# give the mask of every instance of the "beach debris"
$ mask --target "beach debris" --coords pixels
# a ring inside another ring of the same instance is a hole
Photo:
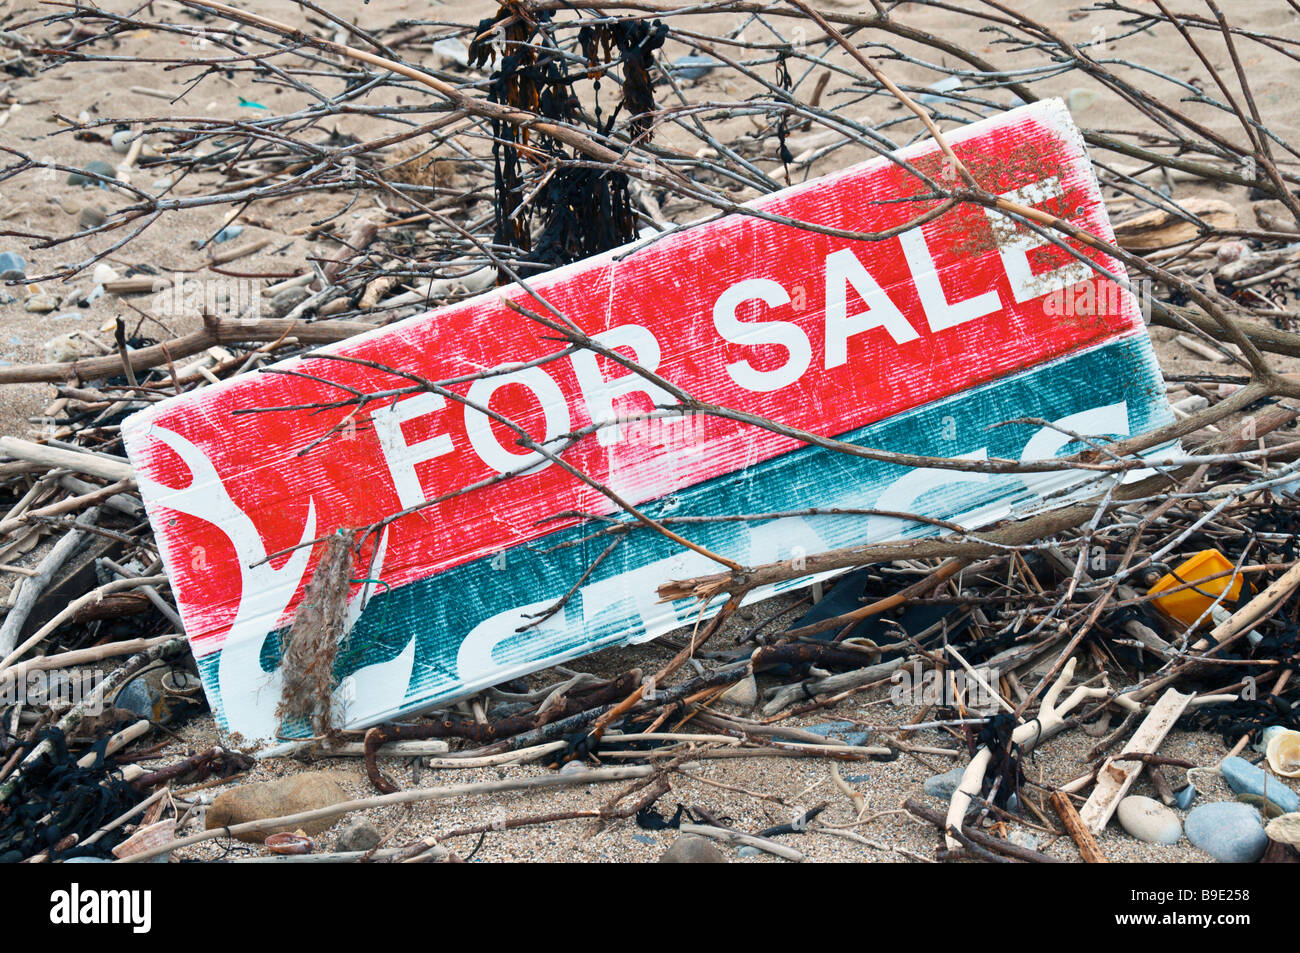
[[[120,688],[111,701],[114,706],[128,710],[157,724],[172,724],[205,708],[201,682],[195,674],[185,668],[167,663],[158,663],[147,668]]]
[[[1300,813],[1288,813],[1270,821],[1266,828],[1266,832],[1270,839],[1278,842],[1287,844],[1293,847],[1300,847]]]
[[[283,855],[301,855],[311,853],[314,848],[314,841],[299,829],[292,832],[281,832],[271,834],[265,838],[262,844],[274,854]]]
[[[1045,313],[1040,298],[1088,278],[1073,262],[1026,279],[1027,254],[1041,243],[997,216],[974,210],[950,221],[1008,233],[977,254],[908,232],[903,259],[877,243],[837,243],[835,249],[761,241],[768,257],[737,259],[729,248],[785,228],[761,218],[726,217],[686,230],[670,251],[635,248],[619,259],[619,283],[602,284],[608,265],[599,257],[576,261],[555,279],[592,332],[535,313],[522,289],[451,305],[300,361],[294,374],[245,374],[216,397],[205,389],[142,409],[121,424],[145,500],[176,500],[162,447],[183,448],[188,464],[215,486],[247,471],[286,490],[248,494],[244,507],[181,523],[150,510],[167,554],[200,548],[230,564],[175,579],[187,634],[213,658],[220,676],[205,683],[219,721],[251,742],[271,740],[259,647],[321,556],[304,547],[278,572],[237,570],[227,538],[271,509],[299,513],[298,547],[345,527],[359,528],[369,547],[392,514],[456,497],[474,512],[496,512],[506,493],[519,520],[475,519],[470,533],[451,533],[441,520],[421,518],[391,536],[386,560],[405,569],[400,610],[379,569],[366,571],[369,619],[356,619],[340,680],[352,675],[354,693],[338,728],[360,728],[460,696],[620,638],[651,639],[683,624],[672,600],[628,600],[623,593],[672,585],[674,576],[785,561],[788,569],[741,594],[752,599],[811,583],[813,574],[793,568],[840,546],[938,534],[946,521],[977,525],[997,508],[1050,506],[1069,488],[1093,483],[1093,473],[1057,468],[1034,474],[957,475],[915,462],[1056,457],[1072,444],[1053,422],[1094,435],[1141,435],[1169,420],[1140,316],[1132,299],[1096,323],[1062,323]],[[1057,188],[1083,158],[1060,103],[1045,101],[950,132],[965,151],[1031,143],[1044,161],[1018,167],[1014,203]],[[853,435],[839,450],[913,439],[912,453],[870,454],[850,480],[831,451],[812,447],[800,466],[827,479],[786,480],[791,445],[776,427],[754,429],[736,413],[695,415],[691,400],[609,363],[625,347],[685,394],[704,386],[731,404],[767,393],[764,408],[805,429]],[[828,225],[845,195],[897,195],[896,166],[881,158],[756,205]],[[585,580],[586,553],[567,544],[595,495],[634,531],[618,541],[620,575]],[[966,365],[917,362],[910,344],[995,342],[981,366],[1003,368],[998,405],[983,400]],[[784,515],[742,535],[721,523],[698,522],[687,535],[646,514],[672,498],[672,521],[695,519],[723,504],[753,512],[820,509],[816,522]],[[760,304],[790,317],[791,290],[812,273],[824,299],[812,333],[787,319],[748,325],[739,314]],[[398,375],[426,375],[433,354],[468,385],[454,400],[437,390],[376,401]],[[380,239],[379,223],[363,217],[350,229],[343,253],[322,264],[325,281],[343,281],[354,257]],[[751,326],[787,351],[782,365],[764,370],[731,354],[751,337]],[[271,597],[285,601],[227,635],[227,605]],[[558,332],[575,351],[561,362],[513,369],[527,349],[547,347]],[[503,421],[488,403],[507,389],[532,394],[518,421]],[[608,244],[572,243],[543,224],[535,252],[554,238],[567,261]],[[347,369],[351,396],[322,407],[318,387]],[[969,275],[960,303],[931,280],[936,268]],[[866,506],[893,513],[923,508],[921,522],[838,513]],[[1079,205],[1076,228],[1103,230],[1101,204]],[[817,403],[797,395],[826,390],[862,395],[857,402]],[[868,387],[882,372],[917,382],[908,392]],[[570,450],[599,455],[581,476],[562,457]],[[916,297],[919,309],[911,320],[883,293],[882,279],[896,298]],[[320,434],[307,449],[286,425],[294,418]],[[1004,405],[1040,423],[1000,428]],[[217,428],[208,405],[216,398],[248,413],[223,413]],[[436,431],[417,441],[404,426],[418,419]],[[854,317],[849,302],[862,294],[878,305]],[[666,411],[629,415],[623,398]],[[664,558],[663,540],[685,548],[687,557]],[[1082,195],[1096,189],[1090,178],[1069,185]],[[383,632],[398,654],[371,645]],[[714,262],[674,271],[671,261]],[[1070,384],[1081,374],[1092,381],[1086,392]],[[944,436],[951,416],[960,446]],[[500,478],[529,471],[526,485]],[[1003,302],[1000,281],[1019,287]]]
[[[1228,786],[1236,793],[1250,795],[1266,799],[1276,805],[1284,813],[1300,812],[1300,795],[1262,769],[1237,756],[1230,756],[1222,760],[1219,765],[1219,770]]]
[[[1081,812],[1084,823],[1091,832],[1100,834],[1145,765],[1141,759],[1109,758],[1100,768],[1097,775],[1097,783]],[[1159,700],[1150,710],[1123,750],[1122,755],[1154,755],[1193,697],[1171,688],[1165,691]]]
[[[1252,778],[1196,838],[1224,855],[1253,860],[1264,815],[1267,862],[1294,861],[1293,839],[1271,837],[1293,783],[1297,702],[1296,385],[1278,356],[1295,358],[1299,200],[1264,143],[1283,139],[1232,96],[1214,97],[1248,132],[1206,134],[1180,120],[1183,79],[1165,96],[1125,83],[1142,125],[1104,121],[1127,44],[1205,27],[1199,15],[1156,13],[1134,19],[1103,58],[1085,55],[1024,15],[999,21],[1003,38],[953,71],[949,38],[927,33],[902,4],[860,45],[857,21],[794,3],[776,17],[740,9],[722,37],[698,9],[581,15],[509,2],[483,23],[288,23],[193,0],[160,20],[148,5],[102,22],[80,8],[34,15],[68,32],[56,55],[27,42],[0,99],[0,124],[31,123],[22,77],[130,67],[141,36],[186,47],[141,115],[112,115],[132,98],[112,96],[52,116],[66,136],[20,128],[4,179],[12,233],[42,244],[39,287],[55,303],[20,326],[97,325],[49,340],[45,364],[3,363],[0,381],[41,385],[24,434],[0,439],[3,577],[11,581],[0,688],[32,675],[98,692],[102,706],[37,700],[0,709],[0,841],[10,862],[134,862],[221,854],[227,864],[470,860],[481,846],[522,828],[642,829],[619,846],[649,857],[675,833],[727,856],[805,860],[833,844],[872,859],[998,863],[1104,859],[1086,820],[1096,804],[1151,847],[1105,840],[1110,858],[1168,855],[1198,770]],[[267,850],[216,850],[225,826],[199,833],[224,786],[359,757],[381,797],[320,796],[311,825],[353,819],[325,855],[290,802],[236,831]],[[564,789],[573,802],[433,818],[434,833],[364,820],[363,810]],[[161,729],[174,699],[198,708],[200,673],[237,740],[195,752]],[[1199,742],[1170,758],[1143,734],[1171,692],[1194,697],[1178,720]],[[190,422],[167,417],[127,459],[123,420],[176,404],[199,408]],[[773,768],[796,759],[835,801],[793,804]],[[926,797],[891,798],[892,758],[922,761]],[[1088,747],[1086,774],[1070,780],[1049,739],[1064,731]],[[661,814],[655,805],[685,780],[699,798],[726,789],[727,814],[691,800]],[[1280,39],[1223,18],[1225,38],[1265,57]],[[183,96],[202,75],[278,97]],[[89,820],[54,802],[47,767],[96,808]],[[1146,318],[1181,355],[1162,375],[1139,327]],[[581,652],[617,644],[627,670],[592,675]],[[174,225],[199,239],[147,254],[134,240]],[[928,848],[892,836],[899,808],[926,825]],[[74,141],[116,159],[77,171],[59,148]],[[240,52],[208,51],[179,17],[200,19]],[[718,478],[763,485],[749,496],[690,494]],[[426,775],[465,769],[493,780],[432,785]],[[708,777],[709,767],[749,760],[750,779]],[[256,763],[233,745],[277,741]],[[299,95],[323,80],[348,91],[308,99]],[[1251,749],[1264,759],[1248,773],[1230,759]],[[1065,106],[1035,96],[1052,77]],[[902,394],[906,411],[861,402]],[[1245,198],[1261,228],[1237,227]]]
[[[1265,730],[1266,742],[1266,758],[1270,767],[1274,773],[1282,777],[1295,778],[1300,776],[1300,732],[1278,726]]]
[[[1183,831],[1181,821],[1176,813],[1157,800],[1139,795],[1129,795],[1121,800],[1116,811],[1116,817],[1125,832],[1141,841],[1158,844],[1175,844],[1181,839]]]
[[[1078,686],[1062,701],[1060,696],[1073,680],[1078,658],[1071,656],[1062,666],[1056,679],[1044,694],[1038,718],[1013,728],[999,743],[1002,750],[998,752],[988,745],[982,746],[965,768],[961,780],[950,801],[946,819],[948,848],[953,851],[962,845],[952,830],[959,828],[973,797],[984,789],[985,778],[991,764],[1006,764],[1013,748],[1021,755],[1063,729],[1066,715],[1086,700],[1103,697],[1109,694],[1104,688]],[[1012,787],[1017,780],[1001,773],[998,784],[1005,781]],[[1074,808],[1062,792],[1066,813],[1074,814]]]
[[[112,855],[119,859],[125,858],[170,842],[175,839],[176,817],[168,817],[149,824],[138,827],[128,838],[112,848]],[[154,858],[155,862],[167,862],[170,853],[163,853]]]
[[[1107,859],[1097,843],[1092,831],[1074,807],[1067,792],[1057,790],[1049,794],[1049,800],[1069,835],[1078,848],[1085,863],[1108,863]]]
[[[1169,573],[1161,577],[1148,591],[1155,606],[1167,615],[1186,626],[1203,625],[1212,621],[1210,611],[1217,602],[1236,603],[1242,590],[1243,577],[1234,573],[1234,565],[1217,549],[1206,549],[1185,560]]]
[[[1233,802],[1216,802],[1200,806],[1188,814],[1185,824],[1187,838],[1194,845],[1223,863],[1255,863],[1262,857],[1269,841],[1257,810],[1249,805]]]
[[[291,833],[300,828],[308,835],[319,834],[332,826],[336,819],[332,817],[292,823],[255,825],[260,821],[285,817],[329,807],[348,801],[348,796],[332,773],[313,771],[266,782],[246,783],[220,793],[205,812],[204,823],[208,831],[239,825],[253,824],[253,827],[235,834],[238,839],[250,843],[263,843],[270,834]]]
[[[341,530],[329,536],[323,554],[308,583],[286,641],[281,659],[282,685],[275,716],[283,722],[305,722],[316,736],[327,735],[336,728],[334,695],[337,684],[334,672],[335,661],[348,627],[348,612],[354,533]]]
[[[1189,197],[1181,200],[1179,206],[1192,220],[1160,208],[1152,208],[1114,223],[1116,239],[1120,246],[1131,251],[1148,251],[1162,248],[1192,239],[1198,234],[1199,228],[1196,219],[1206,222],[1211,228],[1230,229],[1237,227],[1236,209],[1227,200]]]

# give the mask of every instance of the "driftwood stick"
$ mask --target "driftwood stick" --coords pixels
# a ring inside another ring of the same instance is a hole
[[[161,645],[131,657],[101,682],[87,699],[67,712],[57,723],[56,727],[66,736],[79,726],[92,709],[102,704],[103,699],[146,665],[157,659],[176,657],[189,649],[184,639],[173,639]],[[47,739],[35,746],[19,764],[16,771],[0,786],[0,803],[7,801],[16,788],[24,767],[33,764],[53,750],[53,743]]]
[[[681,833],[698,835],[742,846],[750,846],[793,862],[802,862],[807,859],[802,852],[766,838],[757,837],[746,833],[716,826],[683,823],[679,826]]]
[[[144,585],[156,585],[168,582],[166,575],[127,579],[121,579],[110,582],[71,602],[20,645],[10,651],[0,663],[0,674],[12,666],[21,655],[33,648],[65,622],[77,614],[80,609],[92,604],[107,594]]]
[[[18,598],[0,626],[0,658],[8,656],[13,650],[22,629],[41,595],[51,583],[54,576],[78,548],[85,534],[83,527],[93,525],[100,513],[97,507],[81,515],[74,524],[72,529],[59,540],[38,566],[35,575],[23,578],[19,583]]]
[[[130,480],[133,476],[133,470],[130,464],[97,454],[46,446],[10,436],[0,436],[0,453],[17,460],[29,461],[53,468],[62,468],[114,481]],[[120,370],[120,361],[113,356],[114,367]],[[1,372],[13,368],[0,368]]]
[[[1037,863],[1066,863],[1062,859],[1010,843],[968,826],[963,826],[960,831],[965,838],[983,848],[996,852],[1013,859]],[[945,819],[943,815],[913,798],[907,798],[903,806],[908,812],[934,825],[941,830],[945,830]]]
[[[34,518],[59,516],[91,505],[102,503],[108,504],[121,493],[134,487],[134,479],[128,478],[104,487],[93,487],[80,495],[68,498],[55,503],[27,511],[14,518],[0,522],[0,535],[5,535],[19,528]]]
[[[20,662],[0,672],[0,687],[24,678],[28,672],[57,669],[88,664],[109,658],[146,651],[176,639],[177,635],[170,634],[156,637],[134,639],[49,655],[41,656]]]
[[[1049,799],[1067,831],[1078,847],[1084,861],[1088,863],[1108,863],[1107,859],[1101,851],[1092,833],[1085,824],[1066,794],[1060,791],[1053,791]]]
[[[333,343],[374,329],[373,325],[362,322],[336,320],[305,323],[292,320],[258,319],[243,322],[208,320],[205,329],[163,343],[134,350],[129,353],[130,367],[137,372],[194,355],[216,345],[249,342],[275,342],[291,334],[302,344]],[[72,362],[52,364],[0,367],[0,384],[15,383],[85,381],[114,376],[122,371],[123,360],[115,353],[108,356],[86,358]]]
[[[262,819],[214,829],[179,839],[122,859],[119,863],[138,863],[167,852],[209,840],[287,825],[298,826],[304,823],[340,817],[352,812],[391,805],[453,799],[505,791],[536,790],[647,777],[655,773],[657,769],[650,766],[593,769],[573,774],[558,773],[539,777],[456,785],[438,788],[417,789],[343,802],[327,807],[276,818]]]

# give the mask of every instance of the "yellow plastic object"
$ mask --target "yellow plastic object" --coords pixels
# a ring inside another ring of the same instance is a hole
[[[1148,592],[1152,595],[1192,583],[1197,583],[1196,588],[1184,588],[1153,600],[1155,605],[1165,614],[1187,626],[1193,625],[1209,608],[1217,597],[1227,591],[1222,601],[1231,603],[1239,597],[1242,585],[1242,575],[1225,575],[1200,584],[1202,579],[1233,571],[1234,565],[1216,549],[1206,549],[1189,558],[1170,573],[1162,577]]]

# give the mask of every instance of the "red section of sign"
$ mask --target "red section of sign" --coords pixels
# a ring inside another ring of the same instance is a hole
[[[1045,243],[968,205],[924,226],[922,234],[870,242],[822,234],[755,217],[733,216],[660,240],[648,248],[578,263],[531,282],[550,304],[591,335],[633,325],[621,350],[700,400],[752,412],[820,434],[832,436],[1138,328],[1136,308],[1094,317],[1052,317],[1043,301],[1074,261],[1061,249],[1016,247]],[[191,474],[170,451],[145,436],[151,423],[180,434],[203,449],[236,505],[252,519],[269,553],[298,543],[312,501],[318,536],[341,526],[368,525],[411,504],[413,492],[430,499],[490,478],[527,455],[499,422],[470,435],[464,406],[423,396],[397,427],[386,448],[375,431],[375,402],[330,440],[299,456],[349,409],[240,414],[233,411],[337,401],[346,392],[302,377],[263,373],[161,405],[136,417],[128,437],[133,459],[154,481],[181,490]],[[607,498],[554,465],[439,503],[393,524],[382,576],[392,586],[520,543],[575,521],[561,512],[610,513],[616,508]],[[1018,197],[1108,239],[1111,235],[1093,175],[1059,104],[1040,104],[952,134],[957,152],[987,187],[1001,194],[1037,185]],[[755,428],[713,418],[632,431],[608,447],[589,434],[564,453],[565,461],[637,503],[795,449],[800,442]],[[352,340],[329,350],[441,381],[556,354],[554,333],[503,307],[495,292]],[[756,202],[762,211],[842,230],[874,233],[897,227],[936,205],[916,178],[886,159],[876,161]],[[213,569],[234,557],[210,523],[170,511],[163,498],[151,506],[193,639],[213,640],[228,623],[238,577]],[[587,355],[586,375],[571,356],[546,363],[490,395],[491,409],[516,420],[538,439],[591,425],[593,380],[617,381],[628,373],[612,361]],[[286,366],[369,393],[411,386],[411,380],[357,364],[312,357]],[[652,401],[640,392],[613,396],[618,414],[649,411]],[[908,153],[927,174],[944,174],[933,148]],[[692,427],[690,447],[666,454],[675,426]],[[543,308],[517,288],[510,297],[539,313]],[[1118,262],[1096,259],[1122,275]],[[469,384],[449,386],[463,396]]]

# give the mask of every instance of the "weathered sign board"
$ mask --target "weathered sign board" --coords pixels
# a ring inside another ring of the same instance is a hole
[[[443,382],[501,369],[449,388],[469,404],[425,392],[371,404],[346,424],[351,407],[234,414],[250,408],[301,407],[340,399],[330,380],[369,394],[411,383],[376,367],[312,356],[279,365],[306,375],[250,374],[154,405],[129,419],[123,430],[210,701],[222,725],[252,740],[296,736],[306,727],[277,723],[279,645],[325,543],[263,559],[342,527],[366,527],[398,511],[475,486],[397,520],[367,539],[355,562],[349,633],[337,661],[337,705],[349,727],[377,723],[609,645],[649,639],[700,617],[697,604],[657,602],[661,582],[718,570],[718,564],[643,527],[624,534],[615,549],[581,514],[628,519],[608,498],[534,451],[470,403],[512,417],[540,442],[617,419],[566,449],[564,459],[656,518],[751,515],[754,519],[673,523],[688,539],[747,566],[795,559],[836,547],[938,532],[933,525],[858,513],[797,515],[808,508],[905,512],[976,526],[1065,498],[1090,475],[1077,471],[1011,475],[907,468],[850,457],[718,417],[632,418],[674,401],[620,365],[587,350],[519,369],[558,350],[553,333],[502,305],[502,295],[537,309],[525,290],[512,286],[397,323],[325,350]],[[1039,459],[1081,449],[1055,429],[1004,421],[1040,417],[1076,433],[1112,436],[1145,432],[1170,421],[1163,386],[1135,300],[1041,236],[979,207],[964,207],[888,240],[869,242],[817,233],[768,219],[736,215],[555,270],[530,284],[582,329],[696,397],[858,444],[938,457]],[[1062,103],[1030,105],[949,133],[956,152],[985,186],[1112,239],[1102,199],[1080,138]],[[776,215],[860,234],[902,225],[935,204],[915,177],[884,157],[764,198],[753,206]],[[943,172],[938,150],[928,141],[898,154],[932,175]],[[1085,254],[1122,276],[1121,264],[1090,251]],[[562,609],[538,620],[573,588]]]

